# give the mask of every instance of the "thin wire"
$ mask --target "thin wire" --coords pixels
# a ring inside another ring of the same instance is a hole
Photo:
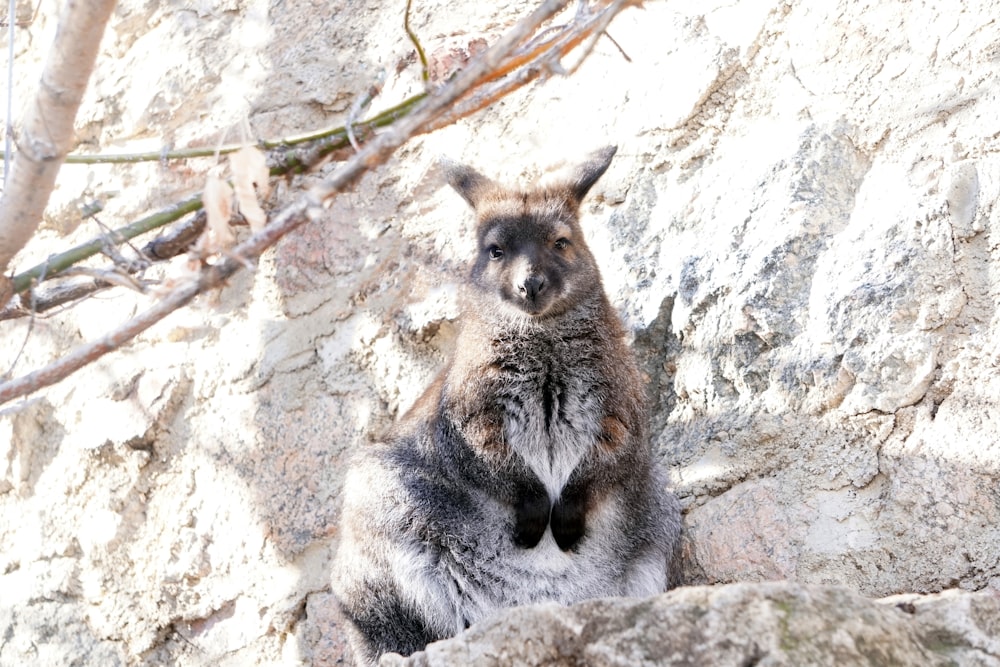
[[[8,11],[8,43],[7,92],[5,124],[5,143],[3,185],[5,190],[9,171],[9,165],[12,153],[12,131],[13,70],[15,26],[16,18],[16,0],[9,0]]]

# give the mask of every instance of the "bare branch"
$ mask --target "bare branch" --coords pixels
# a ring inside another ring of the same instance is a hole
[[[258,146],[263,149],[285,151],[284,155],[276,156],[271,175],[299,172],[311,166],[307,160],[301,159],[300,153],[290,148],[304,144],[310,145],[300,150],[321,156],[349,144],[347,126],[338,126],[293,136],[259,141]],[[181,149],[123,153],[71,154],[66,156],[64,164],[126,164],[216,156],[235,152],[244,147],[246,143],[233,143],[215,147],[193,147]],[[419,93],[388,109],[382,111],[367,120],[352,123],[355,134],[362,128],[368,131],[389,125],[408,112],[426,97],[427,93]],[[369,99],[361,105],[368,106]]]
[[[48,56],[34,100],[26,113],[6,188],[0,201],[0,273],[4,272],[10,260],[29,240],[39,225],[60,167],[73,139],[74,120],[96,58],[104,28],[115,5],[114,0],[92,0],[88,2],[65,2],[59,22],[55,42]]]
[[[27,304],[23,303],[19,298],[11,300],[0,312],[0,321],[5,320],[40,315],[48,311],[83,299],[113,285],[100,280],[74,280],[63,282],[42,290],[32,290]]]
[[[40,264],[14,276],[12,280],[14,291],[19,293],[30,287],[33,281],[41,281],[43,276],[52,276],[64,270],[75,263],[101,252],[107,242],[107,235],[102,235],[71,249],[50,257]],[[111,234],[117,242],[125,241],[180,218],[201,208],[201,195],[197,194],[170,207],[141,219],[124,227],[114,230]]]
[[[326,159],[346,159],[350,153],[339,153],[350,146],[346,127],[343,126],[277,140],[266,140],[259,143],[261,147],[272,149],[273,166],[269,169],[272,176],[307,171]],[[12,279],[0,278],[0,304],[7,304],[11,295],[23,292],[44,277],[54,278],[67,268],[99,252],[106,242],[107,235],[102,235],[48,258],[42,263],[15,275]],[[111,236],[127,240],[161,227],[201,208],[201,194],[198,193],[169,207],[113,231]],[[166,153],[109,154],[68,156],[66,162],[85,164],[108,163],[130,163],[161,159],[177,159],[235,152],[241,145],[232,144],[218,149],[188,149]],[[377,128],[389,125],[408,113],[427,97],[426,93],[420,93],[354,126],[353,130],[356,140],[363,141],[369,139]],[[20,307],[13,307],[0,313],[0,319],[22,316]],[[154,252],[151,257],[163,259],[176,255],[178,251],[160,256]],[[374,88],[367,95],[375,95]],[[291,148],[300,144],[307,144],[298,148]]]
[[[431,94],[408,114],[365,145],[330,177],[278,213],[263,229],[235,247],[217,263],[204,266],[197,277],[178,286],[145,312],[97,340],[81,346],[68,355],[39,370],[0,385],[0,404],[25,395],[61,380],[73,372],[120,346],[175,310],[187,304],[199,294],[220,285],[247,262],[254,260],[286,234],[313,218],[319,217],[322,207],[351,186],[367,171],[385,162],[391,154],[411,137],[430,130],[438,119],[446,115],[455,103],[499,77],[496,72],[503,71],[516,81],[530,81],[554,54],[546,50],[533,50],[533,58],[515,52],[547,20],[562,10],[570,0],[546,0],[530,15],[520,22],[494,45],[475,59],[439,90]],[[560,45],[556,57],[604,27],[613,15],[628,3],[623,0],[612,2],[599,0],[594,4],[602,10],[587,15],[587,20],[575,21],[568,26],[562,36],[546,43]]]
[[[202,210],[188,220],[149,242],[142,249],[142,255],[153,260],[164,260],[169,259],[183,252],[195,242],[204,230],[207,218],[206,213]]]
[[[350,145],[347,128],[343,126],[279,140],[262,141],[259,145],[275,150],[270,172],[273,176],[308,170],[325,158]],[[51,278],[70,266],[99,252],[107,237],[103,235],[50,257],[40,264],[15,275],[12,286],[15,294],[30,288],[33,281],[40,281],[43,274]],[[231,144],[218,149],[188,149],[166,153],[105,154],[68,156],[66,162],[85,164],[110,163],[132,163],[160,159],[178,159],[234,152],[244,145]],[[149,215],[114,231],[115,237],[127,240],[161,227],[201,208],[201,192],[158,212]],[[357,139],[368,139],[376,128],[388,125],[410,112],[412,108],[425,98],[427,94],[420,94],[355,125],[352,131]],[[368,92],[367,104],[375,93],[373,89]],[[299,144],[309,144],[297,149],[290,148]],[[8,299],[0,299],[0,304],[6,304]]]

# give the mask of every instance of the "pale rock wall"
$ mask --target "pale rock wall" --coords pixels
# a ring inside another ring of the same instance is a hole
[[[554,164],[610,142],[620,151],[584,209],[609,294],[630,327],[654,397],[653,435],[687,512],[683,578],[688,584],[777,580],[842,585],[864,596],[1000,587],[1000,354],[996,306],[1000,284],[997,195],[1000,191],[997,2],[932,3],[673,0],[625,10],[609,30],[631,60],[605,39],[573,77],[539,83],[460,124],[414,141],[332,206],[326,218],[288,237],[257,267],[74,377],[0,412],[0,664],[334,664],[343,651],[327,584],[344,456],[379,433],[414,400],[451,347],[458,318],[455,289],[471,247],[469,213],[435,168],[445,153],[506,180],[532,179]],[[338,123],[382,68],[388,76],[376,110],[420,89],[402,28],[402,2],[153,2],[121,1],[78,122],[85,147],[128,152],[239,139],[244,116],[257,136],[275,138]],[[19,270],[97,230],[72,218],[77,202],[106,198],[102,223],[114,227],[199,189],[211,159],[155,164],[64,168],[41,237],[19,256]],[[143,308],[151,298],[120,291],[34,322],[0,322],[0,368],[7,370],[27,337],[15,374],[34,368]],[[413,25],[440,66],[500,33],[533,6],[530,2],[466,3],[414,0]],[[18,91],[29,91],[54,28],[55,0],[40,0],[39,12],[17,37]],[[272,205],[279,206],[309,184],[310,176],[279,184]]]

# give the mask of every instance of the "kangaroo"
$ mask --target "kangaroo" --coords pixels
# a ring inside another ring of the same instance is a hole
[[[340,541],[332,581],[356,662],[373,665],[384,652],[408,655],[512,606],[549,600],[565,604],[602,596],[648,596],[667,589],[669,566],[681,533],[679,505],[654,461],[647,435],[645,390],[633,358],[624,341],[625,330],[605,294],[597,265],[586,243],[578,219],[580,202],[612,162],[616,146],[594,152],[559,186],[521,191],[500,185],[467,166],[448,166],[448,181],[476,212],[478,247],[463,287],[461,325],[454,353],[427,390],[395,426],[386,441],[360,450],[344,482]]]

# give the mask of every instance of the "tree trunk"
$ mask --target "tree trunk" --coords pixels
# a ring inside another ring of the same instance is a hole
[[[53,46],[46,61],[36,94],[25,111],[7,184],[0,202],[0,273],[6,272],[7,265],[13,257],[29,240],[39,225],[62,162],[72,146],[74,120],[96,58],[105,26],[115,5],[115,0],[66,0],[62,9]]]

